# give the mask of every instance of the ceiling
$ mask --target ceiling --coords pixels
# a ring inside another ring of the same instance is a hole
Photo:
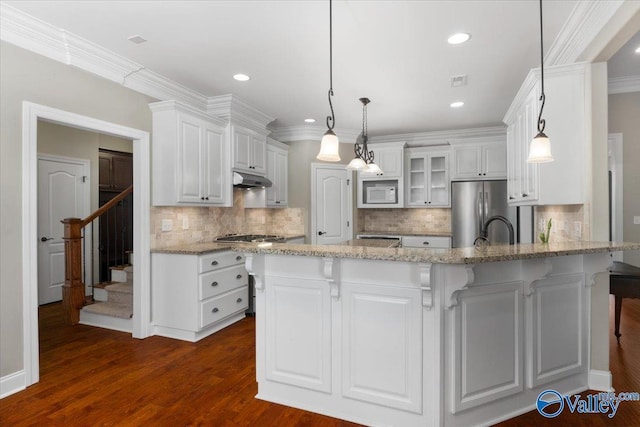
[[[529,70],[540,65],[538,2],[530,0],[490,1],[399,1],[335,0],[333,6],[333,80],[336,129],[360,129],[363,109],[357,98],[365,96],[371,99],[368,109],[368,129],[370,135],[406,133],[499,125],[513,98]],[[272,128],[304,125],[304,118],[316,118],[316,126],[324,126],[325,117],[330,113],[327,97],[329,86],[329,1],[10,1],[6,3],[46,22],[80,36],[206,96],[214,96],[232,93],[275,119]],[[546,52],[576,4],[575,0],[544,0],[544,43]],[[446,38],[459,31],[471,33],[470,41],[461,45],[449,45]],[[450,76],[468,74],[468,86],[451,88]],[[247,82],[237,82],[231,78],[236,73],[247,73],[252,79]],[[135,45],[126,38],[141,35],[147,42]],[[452,109],[448,104],[460,100],[465,102],[464,108]]]

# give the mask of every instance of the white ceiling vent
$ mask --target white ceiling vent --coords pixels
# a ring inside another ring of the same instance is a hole
[[[451,76],[451,86],[453,87],[457,87],[466,86],[467,84],[467,75],[460,75],[456,76]]]
[[[139,35],[136,35],[128,37],[128,40],[136,44],[140,44],[145,42],[148,41]]]

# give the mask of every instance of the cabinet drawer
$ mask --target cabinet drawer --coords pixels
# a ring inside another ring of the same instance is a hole
[[[409,248],[436,248],[434,249],[451,248],[451,240],[449,237],[433,236],[402,236],[402,247]]]
[[[246,310],[248,306],[248,287],[244,286],[227,294],[217,297],[211,299],[200,303],[200,328],[203,328],[215,322],[223,319],[238,312]]]
[[[199,275],[199,299],[202,300],[221,294],[240,287],[248,285],[248,274],[243,264],[241,264],[228,268],[209,272]]]
[[[199,259],[199,273],[202,273],[238,264],[243,264],[245,259],[244,254],[230,251],[224,251],[222,252],[217,252],[201,256]]]

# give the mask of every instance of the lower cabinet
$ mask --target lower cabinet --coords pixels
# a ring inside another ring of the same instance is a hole
[[[402,247],[407,248],[417,248],[440,249],[446,249],[451,248],[451,237],[446,236],[402,236]]]
[[[245,317],[245,311],[248,306],[248,275],[244,266],[245,255],[229,251],[221,251],[202,255],[194,255],[159,253],[152,253],[152,321],[156,334],[169,337],[195,342]]]

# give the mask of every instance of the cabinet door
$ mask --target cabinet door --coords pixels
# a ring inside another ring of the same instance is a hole
[[[506,147],[503,142],[497,142],[493,143],[484,144],[482,153],[483,159],[483,178],[498,178],[502,179],[507,177],[507,164]]]
[[[270,146],[268,146],[266,152],[266,175],[268,179],[272,182],[272,187],[266,189],[266,202],[267,206],[276,206],[276,201],[278,200],[279,178],[277,162],[277,155],[276,151]]]
[[[276,202],[277,206],[288,206],[288,151],[280,151],[276,153],[276,170],[277,174],[276,179],[278,183],[278,194]]]
[[[202,172],[203,180],[203,188],[202,192],[205,199],[205,203],[216,204],[224,204],[227,190],[227,182],[224,178],[225,174],[223,172],[225,168],[224,133],[220,130],[208,128],[203,129],[204,134],[202,151],[203,153],[203,168]]]
[[[251,143],[250,168],[253,173],[260,175],[266,174],[267,165],[266,164],[266,138],[261,136],[251,136]]]
[[[409,174],[408,179],[407,199],[407,204],[411,206],[419,206],[424,207],[427,203],[427,184],[428,180],[427,173],[427,158],[424,154],[423,156],[409,157],[408,162],[408,170]]]
[[[420,289],[390,287],[345,283],[343,287],[342,305],[342,337],[341,341],[342,353],[342,395],[362,401],[418,413],[422,410],[422,301]]]
[[[537,90],[533,90],[526,101],[523,116],[523,131],[521,143],[522,167],[523,168],[522,175],[521,196],[524,201],[530,200],[533,201],[538,200],[538,164],[531,163],[527,163],[529,148],[530,143],[537,133],[538,105],[538,94]]]
[[[482,178],[482,145],[470,145],[468,146],[453,146],[453,164],[452,179],[475,179]]]
[[[427,204],[429,207],[438,206],[450,206],[450,184],[448,170],[449,158],[447,153],[434,153],[427,156],[428,178],[429,178],[428,189],[428,199]]]
[[[234,127],[233,134],[234,169],[235,168],[249,172],[252,172],[250,155],[251,156],[252,135]]]
[[[402,177],[402,172],[403,148],[397,149],[384,149],[374,150],[374,160],[382,170],[384,177]]]
[[[179,128],[178,155],[179,159],[178,176],[178,201],[186,203],[203,203],[201,191],[202,155],[201,150],[202,124],[198,121],[185,116],[180,116],[179,121]]]
[[[112,190],[112,182],[111,157],[108,153],[104,153],[100,152],[99,155],[99,188],[102,190]]]

